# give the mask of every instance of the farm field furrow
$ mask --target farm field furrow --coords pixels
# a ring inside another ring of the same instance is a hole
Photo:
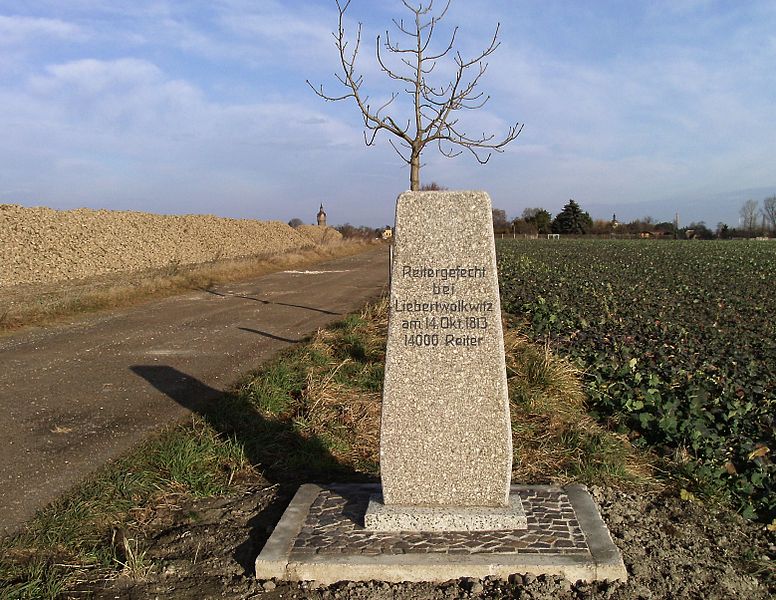
[[[562,240],[558,241],[505,240],[497,242],[503,310],[525,320],[526,331],[536,340],[549,341],[555,350],[576,360],[583,370],[591,409],[601,418],[628,433],[635,443],[653,448],[670,459],[691,482],[696,493],[731,499],[744,516],[771,521],[776,515],[776,492],[773,485],[776,414],[776,243],[733,242]]]

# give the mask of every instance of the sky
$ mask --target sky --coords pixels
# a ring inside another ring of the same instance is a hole
[[[381,226],[393,223],[396,196],[409,187],[409,171],[382,132],[373,147],[365,147],[361,115],[352,100],[326,102],[314,94],[306,79],[333,95],[344,93],[334,75],[341,70],[332,32],[338,24],[335,0],[29,0],[0,0],[0,202],[63,209],[83,207],[179,214],[214,214],[226,217],[313,221],[322,202],[332,224]],[[776,195],[776,6],[772,0],[587,0],[453,0],[430,45],[442,51],[454,26],[459,26],[455,45],[465,59],[486,47],[499,22],[499,44],[478,87],[491,98],[482,109],[459,115],[465,132],[504,135],[512,123],[524,125],[519,137],[482,166],[468,153],[449,160],[431,146],[424,151],[420,180],[454,189],[482,189],[512,218],[533,206],[556,214],[571,197],[595,218],[674,220],[737,223],[742,202]],[[397,38],[392,21],[410,15],[399,0],[352,0],[345,17],[345,34],[352,42],[362,22],[361,46],[356,65],[372,105],[403,89],[381,72],[374,58],[377,35]],[[449,79],[452,64],[441,61],[431,76],[441,84]],[[387,110],[400,122],[407,120],[406,102],[399,100]]]

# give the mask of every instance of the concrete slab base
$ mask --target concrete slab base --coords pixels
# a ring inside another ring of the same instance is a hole
[[[421,581],[440,582],[458,578],[495,576],[506,578],[513,573],[554,574],[575,581],[627,579],[627,573],[619,551],[614,544],[595,504],[584,486],[512,486],[511,493],[519,496],[526,515],[527,528],[491,531],[419,532],[370,531],[364,528],[364,518],[371,496],[381,493],[378,484],[334,484],[326,486],[308,484],[301,486],[256,561],[256,578],[315,582],[321,586],[343,581]]]
[[[394,532],[398,531],[415,532],[482,531],[527,529],[527,521],[519,494],[510,494],[508,506],[504,508],[488,507],[424,507],[385,505],[381,494],[375,494],[370,499],[364,519],[364,528],[371,531]]]

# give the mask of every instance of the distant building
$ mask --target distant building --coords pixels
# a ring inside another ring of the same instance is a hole
[[[655,239],[664,238],[670,235],[666,232],[658,229],[651,230],[643,230],[639,232],[639,237],[643,239]]]
[[[317,215],[317,222],[318,226],[320,226],[324,227],[327,225],[326,220],[326,214],[324,211],[323,206],[321,203],[319,211]]]

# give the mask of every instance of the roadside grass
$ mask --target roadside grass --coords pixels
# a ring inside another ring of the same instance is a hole
[[[181,265],[176,262],[158,270],[105,275],[80,281],[49,284],[29,284],[0,290],[0,334],[33,325],[43,325],[78,314],[129,306],[148,299],[167,297],[192,289],[206,289],[216,284],[239,281],[290,268],[303,267],[334,258],[356,254],[373,248],[374,244],[359,240],[343,240],[315,246],[295,252],[267,255],[231,260],[218,260],[196,265]]]
[[[21,534],[0,541],[0,599],[52,598],[86,579],[126,577],[143,578],[156,567],[146,556],[142,540],[151,523],[192,498],[225,495],[245,482],[278,482],[289,487],[312,481],[375,481],[379,473],[379,417],[387,325],[387,300],[383,300],[315,334],[307,341],[284,352],[216,402],[207,403],[189,423],[175,425],[107,467],[68,496],[39,512]],[[570,482],[601,483],[626,487],[649,482],[649,462],[622,437],[609,433],[586,415],[579,373],[545,347],[535,347],[525,337],[507,329],[506,346],[515,453],[513,479],[522,483]]]
[[[0,541],[0,600],[55,598],[67,587],[77,582],[85,572],[97,569],[109,574],[141,575],[148,567],[140,541],[144,527],[162,507],[168,508],[186,497],[204,497],[226,493],[237,475],[252,471],[240,444],[218,433],[200,418],[194,418],[191,423],[174,426],[142,444],[131,453],[107,466],[71,493],[38,512],[21,533]]]

